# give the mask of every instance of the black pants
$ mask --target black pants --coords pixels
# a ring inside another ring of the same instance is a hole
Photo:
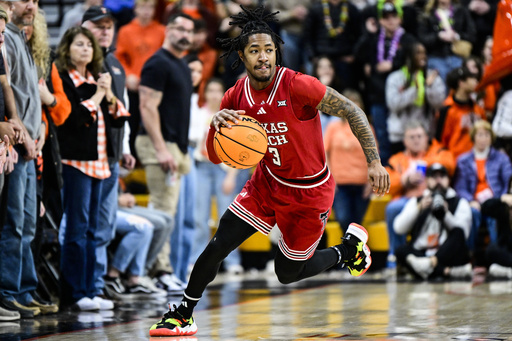
[[[497,227],[497,245],[495,244],[488,245],[485,251],[486,266],[496,263],[503,266],[512,267],[512,232],[510,224],[510,210],[509,206],[498,198],[494,198],[488,200],[482,204],[482,214],[496,219]]]
[[[221,219],[218,230],[196,262],[191,274],[188,286],[185,292],[187,296],[194,298],[200,298],[206,287],[215,277],[219,270],[220,265],[226,256],[256,232],[255,228],[250,225],[238,217],[229,210],[227,210]],[[301,280],[315,275],[328,269],[336,264],[338,260],[338,253],[331,248],[316,251],[312,257],[305,261],[294,261],[287,258],[278,250],[275,259],[275,271],[278,278],[281,283],[287,284]]]
[[[466,264],[470,261],[469,250],[466,243],[464,232],[461,228],[454,228],[448,232],[448,236],[446,240],[439,248],[435,255],[438,259],[438,263],[431,276],[442,276],[445,268],[449,267],[458,266]],[[406,257],[410,254],[420,257],[425,257],[426,253],[425,250],[418,250],[413,248],[412,243],[409,243],[398,248],[395,252],[397,259],[397,263],[405,266],[413,273],[419,276],[414,270],[406,261]]]

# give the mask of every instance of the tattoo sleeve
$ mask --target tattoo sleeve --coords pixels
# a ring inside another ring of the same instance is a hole
[[[352,131],[359,141],[362,147],[366,157],[367,163],[380,159],[377,148],[374,136],[365,113],[360,108],[347,98],[340,94],[335,90],[328,86],[326,92],[322,100],[317,107],[317,109],[329,115],[345,118],[348,122]]]

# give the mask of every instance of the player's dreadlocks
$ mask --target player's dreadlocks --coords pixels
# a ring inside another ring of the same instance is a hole
[[[248,42],[249,36],[255,34],[262,33],[270,35],[276,47],[276,61],[277,65],[281,65],[281,51],[280,46],[283,42],[280,36],[275,33],[267,23],[279,21],[274,16],[280,12],[277,12],[264,14],[264,6],[259,6],[253,10],[248,9],[241,5],[242,12],[229,17],[234,21],[230,21],[229,25],[237,25],[243,30],[238,36],[234,38],[218,39],[222,47],[228,49],[220,58],[227,57],[232,53],[240,50],[243,51]],[[236,69],[240,65],[241,61],[238,57],[232,65],[232,69]]]

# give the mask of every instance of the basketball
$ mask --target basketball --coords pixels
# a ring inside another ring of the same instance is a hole
[[[213,142],[215,151],[220,160],[225,164],[233,168],[242,169],[246,169],[255,166],[265,155],[267,148],[267,134],[256,119],[242,114],[242,118],[238,120],[238,124],[232,124],[232,128],[221,127],[219,131],[215,133]]]

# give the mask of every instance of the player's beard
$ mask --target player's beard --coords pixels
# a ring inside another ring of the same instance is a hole
[[[257,72],[251,72],[251,74],[254,79],[255,80],[259,82],[267,82],[271,80],[274,75],[276,69],[270,66],[269,65],[270,74],[266,76],[259,76],[255,73]]]

